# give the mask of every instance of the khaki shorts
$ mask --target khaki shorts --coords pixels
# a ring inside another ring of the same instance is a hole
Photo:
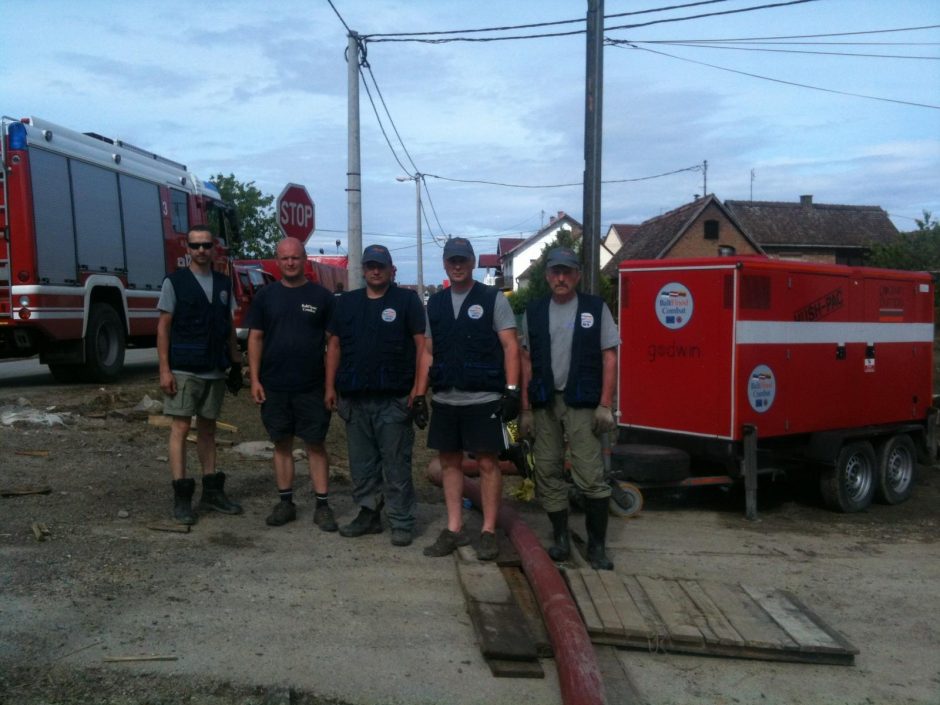
[[[207,419],[215,419],[219,417],[226,389],[225,379],[204,379],[188,373],[174,372],[177,385],[177,393],[173,396],[164,395],[164,414],[170,416],[182,416],[189,417],[193,415]]]

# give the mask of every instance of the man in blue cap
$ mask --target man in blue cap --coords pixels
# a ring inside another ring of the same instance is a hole
[[[361,259],[365,288],[349,291],[337,300],[330,324],[326,363],[325,405],[337,412],[346,424],[348,455],[353,486],[353,498],[359,509],[358,516],[338,530],[342,536],[351,538],[382,532],[381,511],[385,502],[393,546],[408,546],[412,541],[416,503],[411,464],[414,435],[412,420],[422,429],[427,423],[427,408],[424,396],[416,396],[415,384],[424,346],[425,317],[423,308],[415,291],[398,287],[393,282],[394,267],[388,248],[375,244],[365,248]]]
[[[476,256],[467,238],[453,238],[446,242],[443,252],[444,267],[451,285],[430,297],[427,308],[429,326],[425,348],[426,367],[433,391],[432,412],[427,446],[439,451],[448,524],[434,543],[424,549],[424,554],[433,557],[446,556],[470,540],[463,531],[462,514],[463,477],[462,464],[464,451],[474,454],[479,464],[483,522],[477,555],[480,560],[495,560],[499,550],[495,530],[502,490],[502,478],[497,455],[508,446],[503,423],[517,417],[519,410],[519,358],[514,316],[506,298],[499,290],[475,281],[472,276]],[[417,392],[424,393],[428,382],[421,379]]]
[[[613,569],[605,548],[610,488],[605,479],[599,434],[617,429],[611,408],[616,374],[616,349],[620,342],[619,333],[608,308],[600,297],[577,291],[581,267],[578,255],[567,246],[549,250],[546,261],[546,278],[552,294],[530,303],[525,314],[522,342],[523,408],[520,420],[520,432],[535,439],[533,450],[537,492],[553,526],[554,544],[548,549],[552,560],[563,561],[571,555],[568,529],[568,487],[564,477],[565,437],[570,448],[572,480],[585,497],[585,520],[588,539],[587,558],[594,569]]]

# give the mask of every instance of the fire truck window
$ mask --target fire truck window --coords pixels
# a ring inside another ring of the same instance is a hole
[[[187,193],[180,191],[171,188],[171,213],[173,230],[178,233],[187,234],[189,229],[189,221],[187,205]]]
[[[65,157],[37,148],[31,148],[30,167],[37,248],[37,262],[38,276],[41,282],[55,284],[77,282],[77,275],[71,199],[67,161]]]

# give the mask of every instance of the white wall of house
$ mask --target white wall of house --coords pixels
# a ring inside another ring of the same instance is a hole
[[[570,224],[560,221],[556,226],[541,231],[512,250],[504,260],[502,270],[507,284],[512,283],[512,291],[516,291],[525,286],[525,282],[520,283],[517,279],[541,254],[544,247],[556,239],[560,229],[572,230]]]

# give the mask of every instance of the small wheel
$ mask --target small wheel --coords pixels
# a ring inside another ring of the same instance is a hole
[[[641,490],[633,484],[627,482],[617,481],[611,483],[612,492],[609,507],[609,513],[613,516],[625,518],[635,516],[642,510],[643,504],[643,496]]]
[[[869,507],[875,492],[877,468],[875,453],[871,443],[864,440],[845,444],[840,451],[834,466],[824,470],[820,478],[820,488],[825,502],[831,509],[846,513],[857,512]]]
[[[907,434],[900,434],[890,438],[879,446],[877,458],[878,473],[877,477],[876,498],[879,502],[892,505],[906,501],[912,494],[917,469],[916,450],[915,444]]]
[[[85,340],[85,371],[89,380],[95,382],[114,382],[118,377],[123,367],[125,351],[125,330],[121,319],[113,307],[104,303],[96,303],[91,306]]]

